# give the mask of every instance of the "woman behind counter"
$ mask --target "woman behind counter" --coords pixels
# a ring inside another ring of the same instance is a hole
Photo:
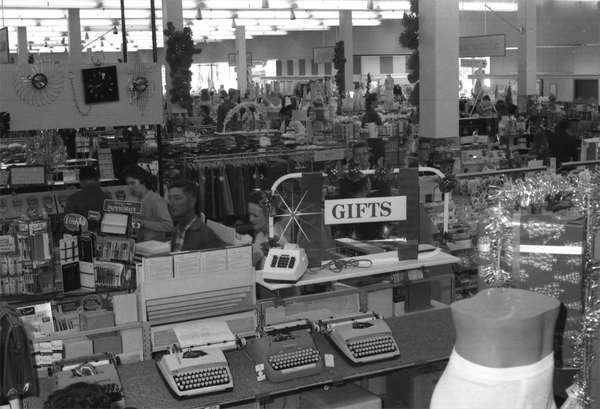
[[[139,216],[141,225],[137,235],[136,242],[142,242],[152,240],[165,241],[166,233],[171,232],[174,226],[170,215],[166,201],[159,195],[154,192],[155,186],[155,177],[138,165],[130,165],[123,170],[120,177],[126,182],[132,195],[137,200],[142,202],[142,208]]]

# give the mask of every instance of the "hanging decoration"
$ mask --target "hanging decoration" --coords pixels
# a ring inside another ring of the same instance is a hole
[[[266,121],[267,116],[265,108],[260,104],[253,102],[244,102],[237,105],[226,114],[224,121],[224,129],[227,129],[229,123],[235,115],[239,114],[238,116],[242,119],[238,121],[238,130],[246,130],[250,131],[257,130],[257,124],[261,121]]]
[[[418,49],[419,45],[419,30],[418,7],[418,0],[410,0],[410,13],[405,12],[402,19],[402,24],[404,29],[399,38],[399,42],[402,47],[413,50],[412,54],[407,58],[406,66],[408,73],[408,80],[411,84],[415,84],[413,89],[409,97],[408,102],[414,106],[419,107],[419,53]]]
[[[17,65],[13,77],[13,86],[18,97],[26,104],[36,107],[41,107],[49,105],[56,101],[60,96],[64,87],[64,75],[59,64],[46,60],[40,60],[32,64],[24,65]]]
[[[509,287],[514,278],[505,266],[512,266],[515,242],[512,216],[515,210],[547,201],[558,206],[568,203],[573,213],[586,217],[585,235],[583,243],[583,313],[579,320],[579,328],[570,337],[574,354],[574,361],[578,370],[574,378],[574,384],[569,390],[570,398],[577,400],[581,408],[589,408],[592,402],[590,396],[591,370],[595,357],[592,342],[599,328],[600,322],[600,303],[598,299],[598,285],[600,278],[600,262],[592,260],[592,252],[591,245],[595,236],[600,230],[600,172],[591,172],[586,170],[576,174],[560,175],[542,174],[514,181],[505,178],[502,187],[497,187],[496,192],[491,195],[491,200],[498,204],[489,209],[482,223],[484,229],[478,242],[480,273],[490,287]],[[548,228],[540,225],[534,227],[538,229]]]
[[[56,167],[63,165],[67,159],[67,153],[61,137],[56,132],[47,130],[45,131],[40,131],[34,136],[29,139],[27,145],[27,164],[45,165],[49,175]]]
[[[340,100],[338,104],[338,114],[341,114],[342,105],[342,101],[345,97],[345,64],[347,60],[345,57],[344,41],[339,41],[335,44],[333,62],[334,67],[337,71],[335,75],[335,82],[339,92]]]
[[[183,108],[188,110],[192,109],[193,103],[193,99],[190,93],[191,87],[192,72],[190,69],[195,54],[200,54],[202,50],[194,46],[192,30],[188,27],[184,27],[182,31],[177,31],[172,22],[167,22],[167,28],[163,32],[167,39],[165,43],[166,49],[166,60],[170,68],[171,88],[169,91],[171,103],[178,104]]]
[[[129,103],[137,105],[143,117],[144,114],[144,110],[150,98],[154,96],[156,87],[154,82],[150,76],[150,73],[154,67],[149,67],[141,62],[137,62],[132,69],[126,71],[129,75],[129,77],[126,85],[129,96]]]

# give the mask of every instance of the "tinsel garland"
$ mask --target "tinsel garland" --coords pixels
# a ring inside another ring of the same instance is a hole
[[[598,299],[598,282],[600,278],[600,262],[591,260],[592,252],[591,245],[595,235],[600,229],[600,172],[591,172],[586,170],[577,174],[572,173],[565,176],[553,174],[540,174],[515,181],[504,179],[503,186],[499,186],[490,199],[498,204],[490,208],[482,222],[484,231],[479,234],[478,249],[481,274],[490,287],[509,287],[513,277],[508,269],[512,264],[514,248],[514,233],[512,223],[513,212],[518,208],[541,203],[547,200],[554,202],[568,199],[572,210],[587,218],[586,239],[584,243],[584,288],[583,313],[580,319],[580,327],[576,334],[572,336],[576,362],[580,368],[574,377],[573,394],[583,409],[591,406],[590,389],[591,367],[596,357],[591,343],[595,337],[600,326],[600,303]]]
[[[266,120],[267,114],[265,108],[260,104],[253,102],[244,102],[237,105],[226,114],[224,121],[224,129],[226,129],[229,122],[233,117],[235,115],[239,113],[242,117],[242,124],[248,121],[252,116],[255,122],[257,120],[262,121]]]
[[[184,109],[191,110],[193,99],[190,93],[191,87],[192,71],[190,70],[193,60],[193,55],[201,53],[201,49],[194,47],[192,30],[188,27],[184,27],[182,31],[178,31],[171,22],[167,22],[167,28],[163,32],[167,40],[165,41],[166,53],[166,60],[169,65],[170,70],[171,86],[169,93],[171,96],[170,101],[174,104],[178,103]]]
[[[41,131],[29,139],[27,145],[27,163],[30,164],[45,165],[48,173],[52,172],[56,167],[64,164],[67,158],[67,153],[63,143],[62,138],[53,131]]]

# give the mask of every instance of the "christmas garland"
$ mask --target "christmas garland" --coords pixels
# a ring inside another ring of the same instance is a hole
[[[592,402],[590,395],[591,367],[595,359],[592,342],[600,326],[600,303],[597,299],[600,279],[600,262],[591,260],[592,254],[591,246],[595,235],[600,229],[600,172],[584,171],[578,174],[570,174],[566,176],[545,174],[513,181],[507,178],[491,197],[497,205],[489,209],[486,217],[482,220],[485,234],[478,238],[479,273],[490,287],[510,287],[513,280],[511,273],[503,266],[512,266],[515,243],[512,215],[516,208],[542,203],[549,198],[551,202],[569,201],[573,211],[587,218],[586,235],[583,245],[584,272],[583,281],[584,290],[583,313],[579,320],[579,329],[572,337],[575,364],[580,368],[574,377],[574,385],[570,394],[584,408],[588,408]]]
[[[337,71],[335,75],[335,81],[340,97],[340,102],[345,96],[345,64],[347,60],[345,57],[344,41],[339,41],[335,44],[333,61],[334,67]]]
[[[408,80],[411,84],[415,84],[414,88],[410,95],[408,102],[412,105],[418,107],[419,105],[419,53],[418,49],[419,45],[419,30],[418,7],[418,0],[410,0],[410,14],[404,13],[402,20],[402,24],[404,29],[399,38],[400,45],[408,49],[413,50],[413,53],[408,57],[407,62]]]
[[[167,26],[163,33],[167,37],[166,44],[166,60],[170,68],[171,88],[169,91],[171,103],[178,104],[183,108],[189,111],[192,109],[193,99],[190,93],[191,87],[192,71],[190,70],[193,60],[193,55],[201,53],[201,49],[195,48],[193,40],[192,30],[188,27],[184,27],[182,31],[177,31],[172,23],[168,21]]]

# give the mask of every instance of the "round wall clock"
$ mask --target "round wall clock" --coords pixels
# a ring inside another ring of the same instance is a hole
[[[100,66],[82,70],[82,74],[84,86],[84,91],[85,103],[87,104],[119,101],[117,70],[117,66]]]

